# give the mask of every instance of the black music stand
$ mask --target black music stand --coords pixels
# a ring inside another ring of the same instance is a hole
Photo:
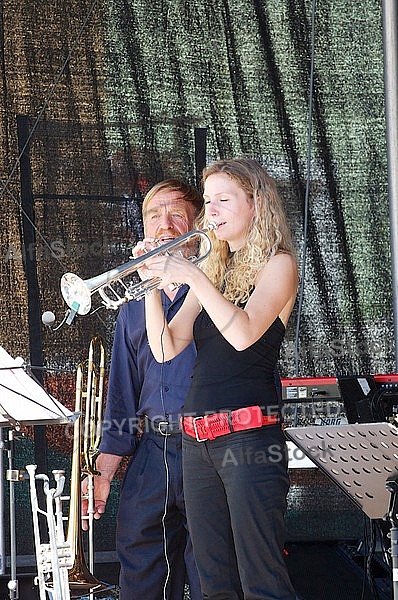
[[[390,423],[355,424],[338,426],[314,426],[285,429],[286,436],[292,441],[327,475],[333,480],[370,519],[389,519],[391,523],[391,546],[394,600],[398,600],[398,433],[398,429]]]
[[[14,359],[0,346],[0,427],[10,427],[7,446],[8,460],[7,478],[9,482],[10,542],[10,573],[11,577],[8,583],[9,595],[10,600],[19,600],[18,582],[16,572],[16,537],[15,514],[15,483],[21,480],[21,473],[14,469],[14,444],[15,432],[20,430],[25,425],[65,424],[77,419],[78,415],[70,411],[54,398],[47,393],[25,370],[25,365],[22,358]]]

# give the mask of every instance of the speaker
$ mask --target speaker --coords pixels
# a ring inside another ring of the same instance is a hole
[[[366,562],[364,556],[359,556],[354,547],[350,548],[344,542],[317,542],[315,543],[295,543],[286,545],[286,561],[290,577],[298,598],[305,600],[375,600],[375,596],[369,585],[364,568]],[[391,600],[392,594],[392,580],[388,571],[378,564],[378,570],[372,565],[372,573],[378,600]]]

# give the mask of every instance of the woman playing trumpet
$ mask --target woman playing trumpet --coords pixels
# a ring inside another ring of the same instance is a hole
[[[274,181],[256,160],[245,159],[219,160],[204,170],[203,181],[205,206],[203,221],[216,223],[212,252],[201,268],[179,256],[160,256],[150,260],[148,266],[153,274],[161,278],[160,289],[173,284],[187,283],[190,289],[184,304],[176,316],[167,324],[164,317],[158,291],[149,294],[146,300],[146,323],[149,343],[157,362],[167,361],[177,355],[194,339],[197,347],[197,358],[182,420],[184,485],[188,521],[204,597],[210,599],[264,599],[293,600],[295,596],[287,572],[282,553],[285,536],[284,517],[288,487],[287,465],[284,436],[281,430],[281,412],[274,374],[286,326],[295,302],[297,286],[297,268],[288,227]]]

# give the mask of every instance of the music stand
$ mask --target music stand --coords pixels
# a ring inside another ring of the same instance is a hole
[[[19,596],[18,582],[16,574],[16,539],[15,516],[15,494],[14,483],[21,480],[20,473],[13,468],[14,453],[13,449],[14,443],[14,432],[27,425],[50,424],[65,424],[75,420],[79,415],[70,411],[48,393],[31,377],[25,372],[25,364],[22,358],[13,359],[0,345],[0,427],[10,427],[8,443],[8,466],[7,477],[9,481],[10,541],[10,571],[11,576],[8,586],[10,600],[18,600]]]
[[[389,517],[391,524],[391,546],[394,600],[398,600],[398,516],[397,511],[398,493],[398,430],[391,423],[382,423],[354,424],[338,426],[314,426],[285,429],[286,436],[292,441],[327,475],[333,480],[370,519],[382,519]]]

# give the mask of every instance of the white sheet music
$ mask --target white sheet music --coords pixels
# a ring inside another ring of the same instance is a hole
[[[21,368],[25,361],[20,357],[13,359],[0,345],[0,427],[10,425],[10,417],[19,424],[51,423],[49,422],[64,423],[73,420],[75,415],[58,401],[47,393],[40,385]]]

